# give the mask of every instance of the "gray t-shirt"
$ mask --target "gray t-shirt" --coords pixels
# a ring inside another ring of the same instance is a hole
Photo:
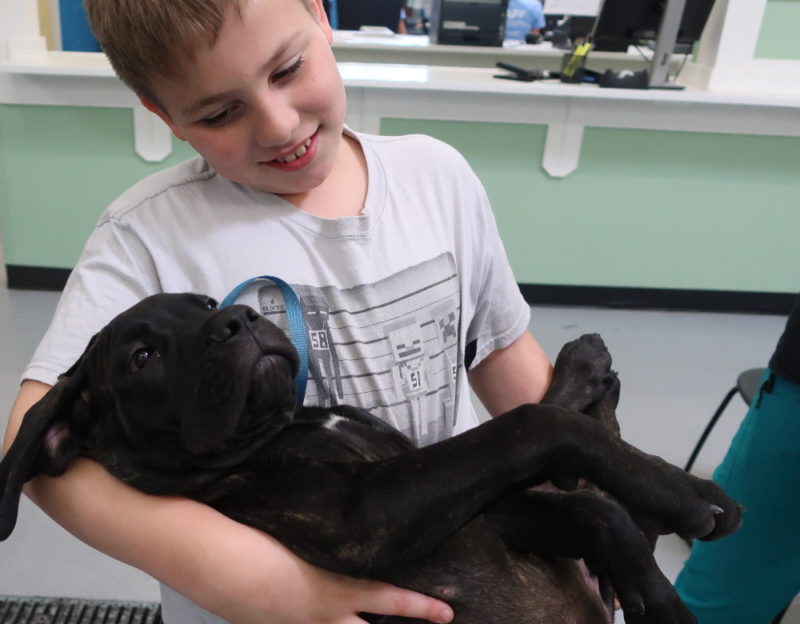
[[[257,275],[272,274],[291,284],[302,301],[310,345],[309,376],[305,405],[355,404],[370,410],[423,445],[451,436],[477,424],[466,380],[465,353],[469,353],[473,367],[494,350],[511,344],[527,327],[530,315],[509,266],[484,189],[462,157],[452,147],[425,136],[383,137],[351,133],[362,145],[367,162],[369,181],[365,208],[359,216],[326,219],[306,214],[277,196],[241,186],[215,173],[200,156],[144,179],[121,196],[101,216],[69,280],[50,327],[23,376],[50,384],[77,359],[91,337],[111,318],[144,297],[157,292],[196,292],[221,300],[236,284]],[[288,326],[279,289],[267,281],[257,281],[245,290],[237,302],[249,304],[282,327]],[[167,624],[202,621],[195,615],[182,617],[173,596],[164,596]]]

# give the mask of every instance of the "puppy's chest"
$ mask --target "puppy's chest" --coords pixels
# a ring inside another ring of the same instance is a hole
[[[314,417],[298,421],[286,428],[274,441],[273,450],[299,458],[306,458],[317,461],[337,462],[351,462],[376,461],[390,457],[409,450],[409,446],[404,439],[389,435],[383,430],[345,416],[330,413],[323,415],[315,414]]]

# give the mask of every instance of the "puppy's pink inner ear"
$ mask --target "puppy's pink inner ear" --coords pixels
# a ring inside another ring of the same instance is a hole
[[[52,459],[57,458],[63,445],[68,439],[70,435],[68,425],[63,422],[56,422],[46,433],[43,443],[46,456]]]

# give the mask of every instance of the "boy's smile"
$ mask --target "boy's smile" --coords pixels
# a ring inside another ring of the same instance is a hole
[[[272,160],[262,163],[266,166],[272,167],[278,170],[289,172],[302,170],[313,160],[317,150],[317,142],[318,132],[311,137],[302,143],[303,144],[295,148],[290,149],[284,156],[278,156]]]
[[[161,106],[143,99],[144,104],[163,118],[177,137],[190,143],[218,173],[234,181],[262,191],[288,196],[310,193],[327,179],[337,162],[345,113],[345,95],[330,45],[332,32],[319,0],[247,0],[240,16],[230,10],[217,40],[210,46],[201,46],[193,58],[186,62],[178,78],[155,78],[151,86]]]

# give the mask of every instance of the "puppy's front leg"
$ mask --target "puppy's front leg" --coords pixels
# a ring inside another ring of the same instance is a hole
[[[591,418],[552,406],[528,405],[504,414],[456,437],[380,461],[327,464],[323,462],[284,459],[264,471],[265,483],[260,484],[265,501],[253,506],[266,510],[255,521],[241,520],[267,530],[315,564],[355,576],[377,576],[429,552],[506,493],[527,488],[561,474],[584,477],[608,492],[638,515],[654,519],[662,532],[676,531],[684,535],[720,537],[739,527],[739,506],[716,485],[685,474],[682,470],[632,448]]]

